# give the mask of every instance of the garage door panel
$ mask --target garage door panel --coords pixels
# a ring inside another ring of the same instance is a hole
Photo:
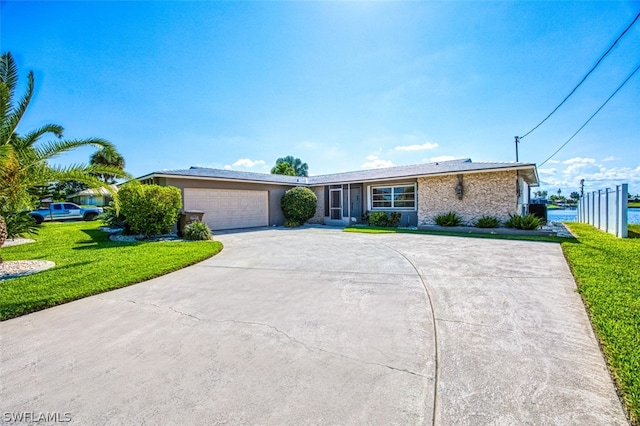
[[[184,205],[186,210],[199,210],[204,211],[203,221],[213,230],[268,226],[268,191],[242,190],[229,190],[194,188],[184,188]]]

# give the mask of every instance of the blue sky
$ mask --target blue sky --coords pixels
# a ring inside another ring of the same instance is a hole
[[[308,163],[311,175],[454,158],[471,158],[475,161],[515,161],[513,136],[524,134],[546,116],[576,84],[640,10],[640,2],[211,2],[207,1],[123,2],[19,2],[1,1],[1,49],[15,55],[24,84],[28,70],[36,72],[36,94],[19,130],[23,132],[50,121],[65,126],[65,138],[103,137],[113,142],[126,159],[127,171],[136,176],[159,170],[199,166],[268,172],[278,157],[293,154]],[[640,71],[566,148],[539,170],[543,189],[566,193],[576,190],[581,177],[587,190],[628,182],[632,193],[640,192]],[[572,135],[640,63],[640,26],[638,22],[564,106],[520,144],[520,161],[541,163]],[[87,162],[91,149],[60,157],[59,163]]]

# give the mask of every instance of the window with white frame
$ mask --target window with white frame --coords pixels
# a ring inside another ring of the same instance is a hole
[[[414,210],[416,205],[416,187],[414,183],[410,185],[386,186],[380,186],[372,187],[371,192],[371,205],[372,209],[397,209]]]

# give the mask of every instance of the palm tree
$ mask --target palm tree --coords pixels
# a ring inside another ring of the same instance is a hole
[[[90,161],[91,165],[113,167],[123,171],[125,166],[125,161],[123,156],[113,148],[103,148],[91,154]],[[98,177],[108,184],[114,184],[116,181],[115,176],[111,174],[98,174],[97,177]]]
[[[276,173],[277,168],[279,164],[285,163],[289,165],[293,168],[294,172],[294,176],[304,176],[304,177],[308,176],[308,167],[307,163],[303,163],[300,159],[290,155],[276,160],[276,165],[272,168],[271,173],[274,174],[283,174],[281,173]]]
[[[79,147],[90,146],[115,149],[111,143],[101,138],[62,140],[63,128],[56,124],[46,124],[23,135],[18,134],[16,130],[32,98],[34,87],[34,79],[33,72],[29,72],[27,90],[19,101],[15,101],[15,93],[18,80],[18,72],[12,55],[8,52],[0,56],[0,214],[7,219],[25,214],[25,210],[33,207],[33,194],[37,189],[58,181],[77,181],[82,182],[93,188],[103,187],[103,182],[94,176],[98,174],[111,174],[118,177],[130,177],[124,171],[110,166],[77,164],[65,167],[49,165],[48,161],[61,154]],[[57,140],[41,143],[40,139],[46,135],[53,135]],[[8,229],[8,235],[13,236],[22,233],[13,229]],[[13,220],[6,220],[7,224],[21,222]]]
[[[292,176],[296,176],[294,168],[289,164],[284,162],[278,164],[271,170],[271,174],[285,175]]]

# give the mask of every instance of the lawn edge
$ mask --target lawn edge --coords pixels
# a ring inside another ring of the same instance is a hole
[[[579,295],[588,318],[591,329],[598,344],[599,349],[613,383],[616,394],[630,426],[640,426],[640,420],[625,399],[625,394],[622,390],[618,373],[611,363],[606,348],[608,347],[603,340],[594,324],[592,313],[590,309],[590,305],[581,292],[579,286],[582,284],[574,271],[573,265],[566,253],[562,244],[561,246],[563,255],[573,277],[576,287],[576,293]],[[570,228],[570,223],[566,224],[572,234],[577,235],[576,231]],[[606,235],[607,234],[594,227],[594,229],[599,231]],[[575,237],[579,240],[579,236]]]
[[[224,247],[223,243],[219,241],[212,241],[210,242],[219,244],[219,249],[210,254],[206,255],[201,258],[197,258],[181,266],[172,268],[162,272],[151,274],[143,278],[107,290],[88,293],[79,297],[60,300],[55,303],[37,308],[24,311],[16,315],[2,316],[0,313],[0,322],[6,321],[12,319],[17,318],[47,309],[75,301],[127,287],[157,278],[177,271],[204,261],[220,253]],[[13,279],[18,279],[22,277],[10,278]],[[55,271],[55,267],[51,269]]]

